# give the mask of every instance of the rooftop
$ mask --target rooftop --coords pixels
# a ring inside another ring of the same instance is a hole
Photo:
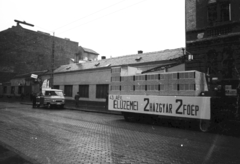
[[[137,54],[129,55],[118,57],[105,59],[101,60],[93,61],[88,61],[85,63],[72,63],[67,65],[63,65],[58,68],[54,71],[55,73],[66,72],[76,71],[81,70],[94,69],[110,67],[114,66],[131,65],[136,65],[138,64],[156,62],[163,61],[179,57],[183,55],[182,48],[178,48],[176,49],[166,50],[153,52]]]
[[[88,48],[82,47],[85,52],[91,53],[99,55],[99,53],[97,53],[97,52],[93,50]]]

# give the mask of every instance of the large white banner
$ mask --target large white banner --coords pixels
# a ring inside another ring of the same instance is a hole
[[[110,94],[109,97],[109,110],[116,111],[128,112],[159,115],[176,117],[180,117],[200,119],[207,119],[209,120],[211,116],[210,113],[210,97],[198,97],[176,96],[159,96],[137,95],[114,95]]]

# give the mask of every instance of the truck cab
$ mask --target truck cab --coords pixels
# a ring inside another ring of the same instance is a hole
[[[49,108],[56,107],[64,108],[65,102],[65,98],[62,90],[56,89],[46,89],[42,90],[40,94],[37,97],[37,101],[36,103],[39,108],[41,106]]]

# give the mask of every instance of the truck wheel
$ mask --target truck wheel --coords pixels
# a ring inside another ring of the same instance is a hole
[[[138,115],[133,113],[122,112],[123,115],[125,120],[129,122],[133,122],[138,120]]]
[[[49,102],[47,105],[48,110],[49,109],[51,109],[51,104]]]
[[[127,121],[131,121],[129,119],[129,115],[126,113],[122,113],[124,117],[124,119]]]
[[[200,122],[199,127],[202,132],[208,132],[210,129],[211,125],[211,121],[209,120],[200,120]]]

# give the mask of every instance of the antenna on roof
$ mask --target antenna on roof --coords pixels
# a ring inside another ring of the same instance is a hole
[[[23,22],[18,20],[13,20],[18,23],[17,24],[18,27],[20,23],[23,24],[34,27],[34,25],[26,22],[25,21]]]

